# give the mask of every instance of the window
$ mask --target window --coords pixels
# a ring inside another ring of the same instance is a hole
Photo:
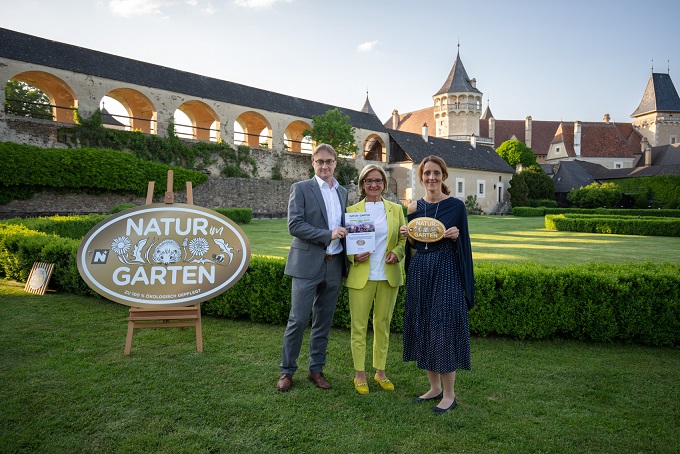
[[[560,149],[558,146],[556,149],[556,154],[559,154],[560,153]]]
[[[485,197],[485,181],[483,180],[477,180],[477,196],[478,198],[482,198]]]
[[[464,195],[464,190],[465,180],[462,178],[456,178],[456,182],[455,193],[456,197],[463,197]]]
[[[670,139],[670,144],[674,144],[677,143],[677,136],[671,136]]]
[[[621,162],[615,162],[614,164],[614,168],[617,169],[621,169],[623,167],[623,163]]]

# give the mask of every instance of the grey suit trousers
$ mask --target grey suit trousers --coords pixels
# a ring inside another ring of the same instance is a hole
[[[330,329],[342,283],[342,262],[344,258],[344,254],[338,254],[329,260],[325,260],[315,277],[308,279],[293,277],[292,282],[292,305],[284,335],[282,353],[281,373],[294,374],[298,367],[297,361],[300,351],[305,329],[309,325],[310,315],[312,320],[309,348],[309,372],[314,373],[321,373],[326,361],[326,351]]]

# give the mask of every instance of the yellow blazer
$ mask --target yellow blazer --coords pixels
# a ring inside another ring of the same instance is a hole
[[[389,285],[393,287],[397,287],[404,284],[402,270],[405,253],[405,248],[406,238],[399,233],[400,226],[406,224],[402,206],[382,198],[386,213],[388,232],[387,231],[386,253],[393,252],[397,255],[398,262],[393,264],[385,264],[385,272]],[[375,257],[375,255],[371,255],[369,260],[359,263],[354,261],[354,255],[347,255],[348,259],[351,264],[346,282],[347,288],[359,289],[363,288],[367,283],[370,270],[370,260],[379,259],[384,261],[386,257]],[[365,199],[352,206],[347,207],[346,212],[366,212]]]

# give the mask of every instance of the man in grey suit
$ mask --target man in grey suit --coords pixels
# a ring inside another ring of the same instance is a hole
[[[312,323],[309,347],[310,351],[309,379],[320,389],[332,388],[322,373],[326,360],[326,351],[330,329],[342,283],[342,277],[346,270],[346,255],[342,241],[348,233],[344,227],[344,214],[348,198],[347,190],[341,186],[333,176],[337,157],[335,150],[330,145],[320,144],[313,151],[312,160],[315,176],[308,180],[294,183],[291,187],[288,209],[288,230],[293,237],[284,272],[292,277],[291,308],[287,325],[284,335],[280,368],[281,375],[276,388],[281,391],[288,391],[292,385],[292,378],[298,367],[297,362],[305,330],[311,317]]]

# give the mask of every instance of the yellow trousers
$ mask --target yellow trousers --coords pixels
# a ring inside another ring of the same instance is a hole
[[[387,280],[377,281],[369,280],[362,289],[355,289],[349,288],[349,304],[351,319],[351,348],[355,371],[365,371],[366,337],[370,312],[373,306],[373,329],[374,333],[373,346],[373,368],[385,370],[389,343],[390,325],[399,287],[391,287]]]

